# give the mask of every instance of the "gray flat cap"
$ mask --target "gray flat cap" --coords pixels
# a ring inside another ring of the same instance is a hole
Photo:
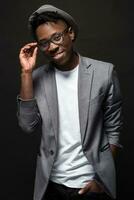
[[[52,5],[44,4],[46,5],[43,5],[40,7],[35,11],[31,14],[28,20],[28,25],[31,30],[32,28],[32,22],[33,20],[36,16],[36,14],[44,14],[45,16],[45,12],[54,12],[56,13],[64,19],[73,29],[75,33],[75,36],[77,36],[78,32],[78,26],[77,24],[71,15],[64,11]]]

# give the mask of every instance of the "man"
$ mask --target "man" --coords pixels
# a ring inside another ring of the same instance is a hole
[[[40,152],[37,158],[37,164],[35,185],[34,200],[56,200],[69,199],[92,200],[116,198],[115,171],[114,160],[117,150],[120,146],[119,141],[120,130],[122,125],[121,116],[121,98],[118,80],[112,64],[99,61],[83,57],[76,52],[73,45],[78,33],[78,27],[74,19],[66,12],[51,5],[43,5],[34,12],[29,18],[29,28],[36,42],[27,44],[21,49],[19,57],[22,71],[21,74],[21,87],[20,94],[18,98],[18,117],[19,123],[23,130],[30,132],[34,131],[40,124],[42,127],[42,134],[40,148]],[[35,69],[38,48],[49,59],[49,63]]]

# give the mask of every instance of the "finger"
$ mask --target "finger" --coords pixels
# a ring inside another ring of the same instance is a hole
[[[34,57],[36,57],[38,49],[38,47],[35,47],[33,54]]]
[[[88,185],[86,185],[86,186],[78,191],[78,194],[82,194],[86,193],[90,190],[90,186]]]
[[[24,46],[24,48],[28,46],[30,47],[33,46],[37,45],[37,42],[31,42],[33,43],[29,43]]]
[[[36,56],[37,50],[36,46],[37,47],[38,46],[33,45],[35,46],[27,47],[22,49],[21,54],[27,57],[31,57]],[[36,49],[35,50],[35,48],[36,48]]]
[[[33,42],[35,43],[30,43],[25,45],[25,46],[21,48],[21,52],[24,53],[22,52],[26,52],[30,49],[34,49],[37,45],[37,42]]]
[[[26,53],[33,53],[34,49],[38,46],[36,45],[31,45],[23,49],[23,52]]]

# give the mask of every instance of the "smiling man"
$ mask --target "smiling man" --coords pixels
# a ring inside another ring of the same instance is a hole
[[[69,14],[62,10],[51,5],[43,5],[34,12],[29,18],[29,27],[35,42],[27,44],[21,49],[19,57],[21,66],[21,85],[20,94],[18,97],[18,117],[19,123],[23,130],[29,132],[33,132],[40,124],[42,127],[42,134],[40,147],[40,151],[37,157],[37,164],[34,196],[34,200],[88,200],[104,200],[116,198],[116,181],[114,161],[117,149],[120,147],[119,140],[120,130],[122,126],[121,113],[121,106],[122,102],[120,92],[119,84],[115,70],[112,64],[95,60],[89,58],[83,57],[75,51],[73,46],[78,34],[78,27],[74,19]],[[37,52],[38,48],[49,59],[49,63],[37,68],[36,67]]]

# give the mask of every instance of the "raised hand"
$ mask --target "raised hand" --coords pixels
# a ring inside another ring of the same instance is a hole
[[[21,48],[19,56],[20,62],[22,69],[22,71],[28,73],[26,72],[30,72],[31,73],[35,67],[37,55],[37,51],[38,49],[37,44],[35,41],[34,43],[30,43],[25,45],[25,46]]]

